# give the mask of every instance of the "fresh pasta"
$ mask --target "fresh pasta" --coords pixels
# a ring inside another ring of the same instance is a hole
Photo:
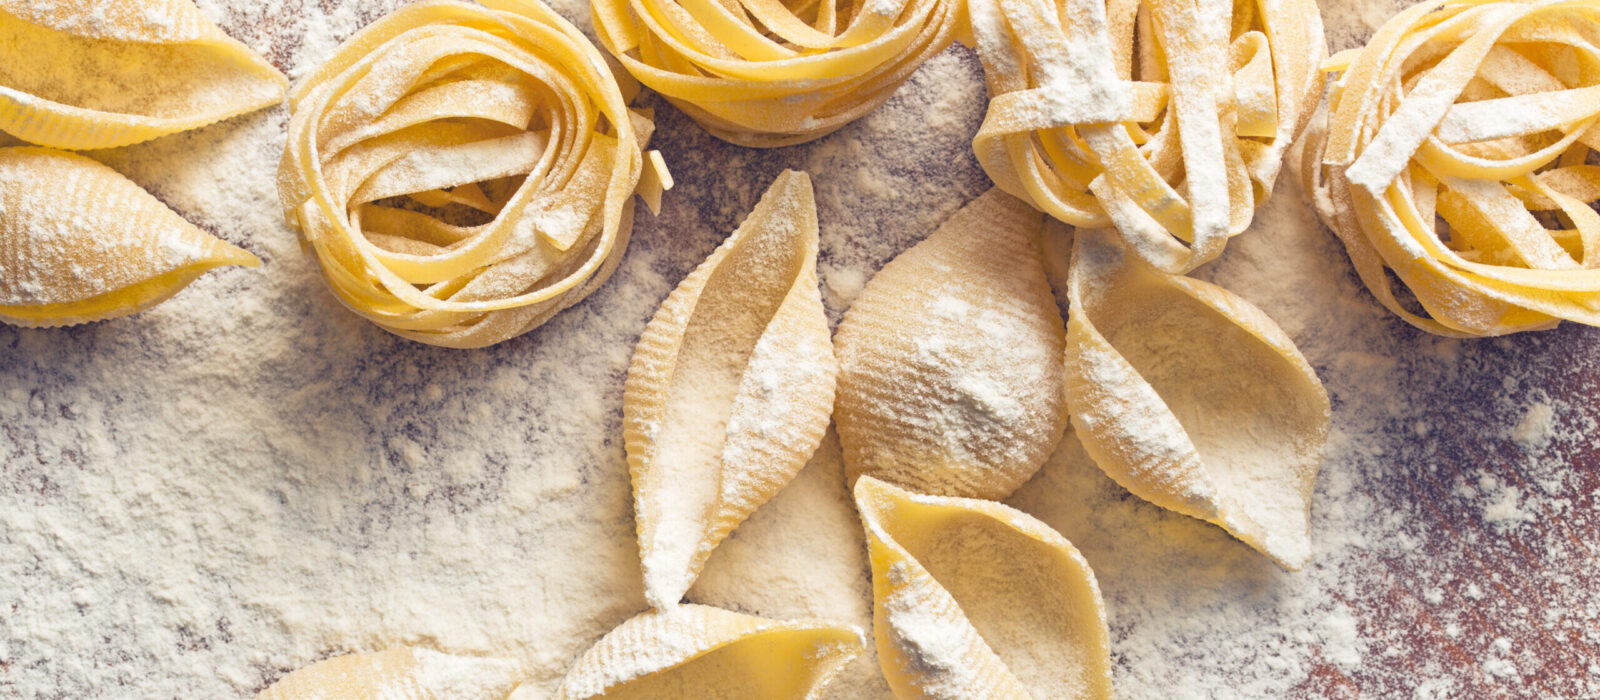
[[[1300,569],[1310,559],[1309,504],[1330,426],[1330,402],[1320,380],[1286,334],[1258,308],[1213,284],[1149,269],[1134,259],[1109,231],[1080,229],[1075,236],[1068,292],[1070,307],[1067,330],[1066,389],[1075,433],[1100,468],[1134,494],[1162,507],[1216,524],[1289,569]]]
[[[0,130],[32,143],[64,149],[96,149],[128,145],[195,128],[282,102],[289,81],[262,57],[222,32],[189,0],[65,0],[57,2],[30,0],[0,0]]]
[[[524,677],[520,664],[510,660],[449,655],[424,649],[396,647],[380,652],[344,655],[315,663],[290,673],[261,692],[255,700],[492,700],[506,700]]]
[[[841,367],[836,418],[847,469],[853,475],[865,474],[923,492],[952,496],[1003,499],[1038,471],[1061,437],[1066,425],[1061,359],[1065,341],[1061,315],[1047,280],[1040,251],[1041,216],[1021,201],[995,188],[971,202],[926,239],[893,260],[871,279],[842,319],[835,341]]]
[[[991,95],[987,116],[973,143],[979,161],[997,186],[1074,227],[1115,227],[1142,260],[1167,272],[1184,273],[1218,256],[1230,237],[1244,231],[1272,189],[1285,152],[1312,116],[1323,89],[1319,64],[1325,52],[1320,14],[1314,0],[1110,0],[970,0],[972,26]]]
[[[555,700],[698,700],[710,698],[758,698],[774,700],[819,700],[824,687],[864,649],[859,629],[818,620],[775,621],[700,605],[686,605],[667,610],[645,612],[619,625],[577,660],[565,677]]]
[[[72,153],[37,147],[0,148],[0,290],[0,321],[23,326],[67,326],[131,314],[148,308],[172,296],[208,270],[225,265],[258,266],[261,262],[252,254],[199,230],[131,181],[99,162]]]
[[[624,436],[635,494],[635,509],[647,599],[659,610],[677,605],[718,543],[799,473],[824,436],[833,407],[837,368],[817,278],[818,224],[811,182],[805,173],[787,171],[779,176],[740,227],[669,295],[642,334],[628,374],[623,401]]]
[[[1600,1],[1426,2],[1403,11],[1381,27],[1366,47],[1330,58],[1329,68],[1339,73],[1328,104],[1326,123],[1306,137],[1299,167],[1304,186],[1325,222],[1339,235],[1361,280],[1383,306],[1418,328],[1447,336],[1490,336],[1552,327],[1562,319],[1600,326],[1600,164],[1600,48]]]
[[[873,0],[867,3],[830,0],[717,2],[709,0],[591,0],[596,30],[602,44],[641,82],[661,94],[719,138],[744,146],[773,147],[802,143],[828,134],[882,105],[919,65],[951,44],[963,4],[957,0]]]
[[[347,307],[397,335],[440,346],[481,348],[527,332],[588,295],[608,278],[619,260],[630,234],[635,191],[654,209],[671,181],[658,153],[643,151],[653,128],[649,113],[627,108],[627,99],[598,51],[577,29],[536,0],[485,0],[484,6],[449,0],[431,0],[406,6],[355,35],[291,93],[294,111],[278,184],[286,213],[318,260],[329,286]]]
[[[942,700],[1108,699],[1112,697],[1109,637],[1104,606],[1093,572],[1079,552],[1056,531],[1025,513],[991,501],[919,495],[864,476],[853,489],[869,540],[874,596],[874,632],[882,671],[897,697]]]

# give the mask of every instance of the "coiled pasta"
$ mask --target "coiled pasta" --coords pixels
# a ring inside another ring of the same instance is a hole
[[[294,115],[278,184],[287,216],[316,256],[329,286],[346,306],[395,334],[423,342],[450,347],[482,347],[525,333],[589,294],[608,278],[627,244],[636,190],[654,208],[670,181],[658,153],[641,151],[653,128],[649,114],[632,110],[601,55],[577,29],[536,0],[485,0],[486,7],[448,0],[407,5],[348,40],[330,61],[293,90]]]
[[[919,65],[951,44],[962,4],[954,0],[868,0],[861,2],[830,0],[740,0],[734,3],[705,0],[592,0],[595,27],[601,42],[638,80],[664,96],[717,137],[743,146],[774,147],[805,142],[829,134],[881,105]]]
[[[1071,226],[1094,228],[1115,226],[1142,259],[1165,272],[1185,272],[1215,258],[1230,237],[1243,231],[1271,190],[1286,149],[1305,126],[1323,89],[1319,64],[1325,52],[1320,14],[1313,0],[1109,0],[971,0],[972,26],[992,98],[974,149],[985,170],[999,187]]]
[[[1600,326],[1600,213],[1600,156],[1600,1],[1548,1],[1538,2],[1431,2],[1409,8],[1385,24],[1364,49],[1339,54],[1328,63],[1341,74],[1332,91],[1326,126],[1308,133],[1298,170],[1324,221],[1340,236],[1361,279],[1382,305],[1418,328],[1448,336],[1489,336],[1551,327],[1562,319]],[[1397,293],[1396,279],[1415,301]]]

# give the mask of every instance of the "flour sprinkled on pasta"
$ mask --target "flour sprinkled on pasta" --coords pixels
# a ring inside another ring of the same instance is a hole
[[[491,349],[467,352],[430,348],[392,337],[340,307],[281,216],[274,180],[288,110],[278,108],[136,147],[92,153],[207,231],[264,259],[260,270],[215,270],[163,305],[136,316],[58,332],[0,327],[0,696],[29,698],[136,697],[246,698],[294,668],[337,654],[408,644],[447,653],[512,657],[531,674],[522,698],[548,697],[572,663],[611,628],[645,610],[621,425],[622,386],[633,346],[661,299],[732,231],[782,169],[806,170],[814,178],[822,237],[818,270],[828,318],[835,325],[872,273],[990,187],[969,146],[985,112],[982,73],[973,53],[959,46],[932,58],[880,109],[812,144],[774,151],[725,146],[658,98],[655,138],[678,181],[658,218],[640,210],[632,243],[610,283],[536,332]],[[1260,306],[1297,342],[1333,397],[1333,426],[1311,508],[1312,563],[1291,575],[1214,526],[1146,504],[1101,474],[1069,431],[1041,471],[1006,502],[1065,535],[1093,568],[1108,610],[1114,688],[1120,697],[1433,697],[1600,694],[1592,652],[1600,647],[1598,543],[1577,525],[1594,522],[1599,331],[1578,327],[1473,343],[1431,337],[1389,317],[1352,275],[1341,247],[1285,178],[1249,229],[1197,273]],[[687,600],[775,619],[822,618],[872,629],[865,539],[831,436],[805,470],[718,546]],[[402,2],[203,0],[207,16],[292,74],[320,64],[341,40]],[[1333,50],[1355,46],[1392,9],[1346,0],[1323,3]],[[870,643],[825,693],[828,698],[887,700]],[[563,0],[555,9],[587,27],[587,3]]]

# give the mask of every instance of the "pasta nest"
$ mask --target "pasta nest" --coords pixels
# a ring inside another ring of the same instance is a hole
[[[880,106],[919,65],[952,43],[962,5],[956,0],[592,0],[595,28],[601,42],[638,80],[658,92],[717,137],[743,146],[774,147],[806,142],[830,133]]]
[[[440,346],[482,347],[525,333],[588,295],[609,277],[627,244],[636,190],[654,210],[670,180],[658,153],[642,151],[654,127],[647,112],[632,110],[599,51],[572,25],[535,0],[485,0],[486,7],[449,0],[409,4],[357,34],[291,93],[294,110],[278,183],[287,217],[300,231],[334,293],[349,308],[397,335]]]
[[[992,99],[982,128],[972,143],[981,165],[999,187],[1069,225],[1088,228],[1116,227],[1142,260],[1166,272],[1186,272],[1216,257],[1230,238],[1248,228],[1255,207],[1267,199],[1287,148],[1308,123],[1323,90],[1320,63],[1326,53],[1320,16],[1314,0],[1283,0],[1278,2],[1175,0],[971,0],[971,23]]]
[[[1600,187],[1600,1],[1432,2],[1412,7],[1386,23],[1363,50],[1342,53],[1329,60],[1329,68],[1341,74],[1332,91],[1326,123],[1307,136],[1298,170],[1322,218],[1340,236],[1362,281],[1383,305],[1418,328],[1448,336],[1489,336],[1552,327],[1561,320],[1600,325]]]

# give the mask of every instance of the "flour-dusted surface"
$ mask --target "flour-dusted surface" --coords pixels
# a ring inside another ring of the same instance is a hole
[[[988,186],[967,146],[983,115],[981,76],[972,54],[959,46],[928,63],[884,109],[832,136],[807,146],[759,152],[722,145],[659,101],[659,144],[680,181],[658,219],[642,213],[624,263],[608,286],[538,331],[486,351],[434,349],[394,338],[338,307],[279,215],[273,181],[287,113],[281,108],[134,148],[94,154],[206,229],[263,257],[263,269],[214,271],[161,307],[131,318],[54,332],[0,327],[0,696],[30,698],[245,698],[291,668],[331,654],[405,642],[457,653],[496,653],[522,660],[541,698],[575,657],[613,626],[644,609],[620,425],[622,377],[638,333],[668,291],[723,239],[783,167],[814,176],[822,224],[822,294],[834,322],[873,271]],[[1299,342],[1334,397],[1334,431],[1312,509],[1313,564],[1290,575],[1216,528],[1148,506],[1099,474],[1070,434],[1042,472],[1009,500],[1066,534],[1094,567],[1108,605],[1118,692],[1125,697],[1324,697],[1592,696],[1600,692],[1599,453],[1589,443],[1599,424],[1600,332],[1575,326],[1495,340],[1457,341],[1428,337],[1389,317],[1362,291],[1335,241],[1286,179],[1253,228],[1201,273],[1259,304]],[[864,546],[835,461],[824,455],[719,548],[690,597],[751,613],[826,616],[868,627]],[[398,3],[348,0],[206,0],[205,11],[295,76],[313,68],[340,40]],[[1334,50],[1351,46],[1393,9],[1343,1],[1326,7]],[[856,662],[834,688],[838,698],[884,698],[871,664]],[[568,0],[557,9],[585,23],[586,6]]]

